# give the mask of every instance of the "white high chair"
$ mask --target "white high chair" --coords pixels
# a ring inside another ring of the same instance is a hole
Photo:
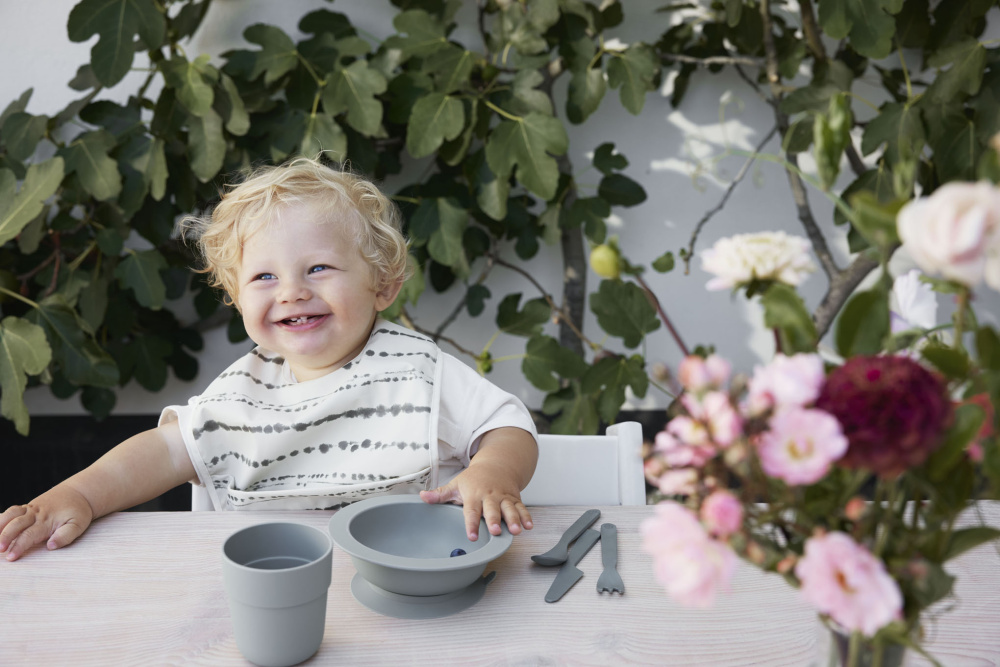
[[[609,426],[605,435],[539,435],[539,460],[530,483],[521,493],[522,500],[527,506],[550,505],[642,505],[646,503],[642,455],[642,430],[639,422],[624,422]]]
[[[645,505],[645,484],[641,452],[642,430],[639,422],[623,422],[608,427],[605,435],[539,435],[539,458],[532,480],[520,495],[527,506],[551,505]],[[204,488],[192,484],[192,510],[212,510],[212,504]]]

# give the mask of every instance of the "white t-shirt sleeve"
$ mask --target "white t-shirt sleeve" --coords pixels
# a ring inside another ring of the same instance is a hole
[[[529,411],[517,397],[501,389],[453,356],[442,351],[442,375],[440,391],[439,442],[439,459],[444,464],[450,464],[456,468],[455,472],[469,465],[470,459],[476,452],[482,435],[491,430],[502,427],[516,427],[528,431],[537,442],[537,432]]]

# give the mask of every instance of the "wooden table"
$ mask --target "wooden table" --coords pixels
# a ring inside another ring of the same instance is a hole
[[[599,545],[580,564],[586,576],[560,601],[549,605],[542,600],[556,570],[533,565],[528,556],[547,550],[586,507],[535,508],[535,529],[515,539],[510,550],[490,566],[498,572],[482,600],[463,614],[435,620],[411,621],[380,616],[355,602],[348,587],[355,572],[349,558],[336,547],[323,646],[308,664],[349,666],[370,664],[501,665],[810,665],[819,654],[826,639],[809,607],[776,575],[766,575],[742,562],[730,590],[709,610],[689,610],[674,604],[652,579],[650,559],[640,551],[639,525],[652,508],[603,507],[600,522],[618,524],[620,571],[626,585],[626,596],[598,594],[594,586],[601,569]],[[240,527],[277,519],[298,521],[325,529],[330,512],[120,513],[98,520],[78,542],[60,551],[35,550],[13,564],[0,559],[0,666],[77,665],[246,665],[235,645],[221,580],[220,552],[223,539]],[[1000,665],[1000,555],[988,545],[956,559],[948,568],[959,577],[952,609],[929,623],[930,649],[945,666]],[[1000,505],[986,506],[989,522],[1000,526]],[[909,665],[928,664],[914,655]]]

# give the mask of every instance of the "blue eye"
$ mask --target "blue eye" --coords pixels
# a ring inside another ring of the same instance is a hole
[[[254,279],[255,281],[260,280],[270,280],[274,279],[274,275],[270,273],[262,273],[255,276]]]
[[[314,266],[309,269],[309,273],[315,273],[322,270],[330,268],[326,265],[318,265]]]

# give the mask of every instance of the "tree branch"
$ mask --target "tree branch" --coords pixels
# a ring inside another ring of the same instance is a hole
[[[674,61],[706,67],[717,65],[747,65],[757,67],[763,67],[765,63],[764,59],[744,56],[711,56],[702,58],[675,53],[661,55],[663,60]]]
[[[820,339],[826,333],[832,324],[837,314],[858,285],[870,272],[879,266],[879,261],[863,254],[856,257],[848,268],[837,273],[835,279],[831,280],[827,291],[813,315],[814,322]]]
[[[690,239],[687,253],[683,260],[685,264],[685,276],[690,273],[690,263],[694,256],[696,243],[702,229],[713,216],[723,209],[732,193],[748,172],[756,157],[752,156],[744,163],[734,179],[727,188],[717,205],[705,213],[698,223]],[[778,129],[776,124],[758,144],[753,153],[759,153],[775,134]]]
[[[852,170],[859,177],[869,169],[864,163],[861,157],[853,143],[853,139],[849,139],[849,140],[845,151]]]
[[[801,13],[803,33],[806,39],[807,46],[816,60],[824,61],[828,58],[821,37],[821,32],[818,26],[813,9],[811,0],[799,0],[799,4]]]

